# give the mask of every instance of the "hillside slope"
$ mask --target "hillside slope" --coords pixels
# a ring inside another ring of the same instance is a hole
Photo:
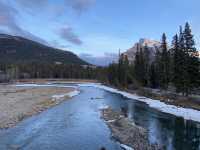
[[[32,62],[47,63],[56,63],[69,64],[86,65],[87,63],[79,58],[79,57],[71,52],[61,50],[46,46],[42,44],[26,39],[21,37],[8,35],[4,34],[0,34],[0,62],[3,63],[28,63]]]

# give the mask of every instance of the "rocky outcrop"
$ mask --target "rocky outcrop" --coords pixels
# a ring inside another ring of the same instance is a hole
[[[131,62],[133,62],[135,60],[135,56],[137,49],[140,49],[145,47],[146,45],[149,49],[150,53],[150,58],[152,58],[153,59],[155,55],[156,49],[160,47],[161,43],[160,45],[160,42],[154,40],[144,39],[140,39],[139,42],[135,43],[135,45],[131,48],[127,50],[124,54],[128,56],[128,60]]]

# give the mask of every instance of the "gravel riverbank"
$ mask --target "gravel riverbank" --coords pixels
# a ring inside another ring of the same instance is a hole
[[[111,129],[112,133],[112,137],[114,138],[121,143],[126,145],[130,147],[135,150],[156,150],[160,149],[156,146],[149,143],[147,135],[147,131],[143,128],[136,125],[128,119],[123,116],[120,112],[116,112],[109,108],[105,108],[107,109],[102,109],[102,117],[105,121],[109,128]]]
[[[12,127],[18,123],[18,122],[23,120],[23,119],[38,113],[49,108],[58,104],[67,99],[67,97],[71,95],[75,90],[74,88],[49,87],[18,87],[11,85],[0,85],[0,127],[1,129],[6,128]]]

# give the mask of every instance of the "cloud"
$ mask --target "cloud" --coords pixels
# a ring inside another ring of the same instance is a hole
[[[81,13],[87,10],[94,4],[96,0],[65,0],[61,1],[58,1],[52,5],[56,6],[54,5],[58,6],[63,7],[63,4],[67,6],[65,7],[69,7],[71,8],[76,12],[80,14]],[[34,9],[32,10],[40,8],[52,7],[50,0],[19,0],[16,2],[27,9]],[[65,10],[63,8],[63,14]]]
[[[83,42],[82,42],[78,36],[79,35],[76,35],[71,27],[64,27],[60,29],[59,34],[60,37],[65,40],[76,45],[82,45]]]
[[[47,44],[48,43],[44,40],[23,29],[17,24],[17,22],[16,18],[18,14],[17,10],[4,3],[1,0],[0,3],[0,27],[6,28],[8,31],[10,33],[14,35],[22,36],[41,43]]]
[[[31,8],[35,8],[39,6],[43,6],[42,7],[46,5],[48,2],[48,0],[18,0],[17,2],[23,6],[26,7]]]
[[[14,17],[17,13],[17,12],[14,8],[10,7],[4,3],[0,1],[0,25],[3,26],[7,26],[8,28],[12,28],[12,29],[17,31],[19,28],[16,23],[15,17]]]
[[[38,9],[43,11],[44,12],[57,17],[64,13],[68,10],[67,7],[70,8],[77,13],[80,14],[84,12],[90,8],[95,2],[95,0],[69,0],[57,1],[56,3],[52,3],[52,1],[48,0],[18,0],[13,3],[20,5],[22,10],[25,11],[30,14],[37,14],[34,12],[39,12]],[[47,44],[48,43],[44,40],[36,36],[30,32],[21,27],[20,26],[17,21],[21,14],[17,12],[20,10],[15,9],[15,8],[11,0],[0,0],[0,30],[4,28],[5,33],[10,33],[10,34],[22,36],[38,42]],[[77,45],[81,45],[83,43],[80,39],[78,35],[74,32],[72,27],[64,27],[66,28],[61,28],[59,32],[60,37],[69,42]]]
[[[40,15],[46,12],[50,13],[49,12],[51,11],[49,11],[51,8],[51,4],[50,6],[49,0],[17,0],[15,3],[19,5],[19,7],[20,5],[22,10],[26,12],[33,16],[38,14]],[[53,4],[52,6],[54,6]]]
[[[81,13],[89,9],[95,2],[95,0],[65,0],[68,5],[73,8],[76,12]]]

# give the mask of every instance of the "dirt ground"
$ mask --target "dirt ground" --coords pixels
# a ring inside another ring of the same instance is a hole
[[[54,95],[65,94],[73,91],[76,90],[72,88],[44,87],[18,87],[10,85],[0,85],[0,128],[8,128],[13,126],[20,121],[29,116],[31,116],[44,110],[61,102],[67,98],[61,98],[57,99],[51,97]]]

